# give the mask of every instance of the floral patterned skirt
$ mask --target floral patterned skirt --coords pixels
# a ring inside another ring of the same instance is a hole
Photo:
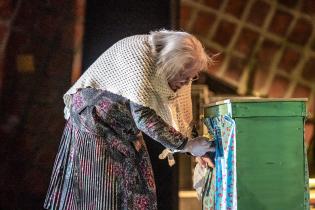
[[[149,156],[143,139],[137,141],[137,145],[118,138],[114,134],[108,133],[106,137],[89,133],[79,128],[74,121],[70,118],[66,125],[55,162],[47,195],[44,206],[47,209],[63,209],[86,210],[95,209],[103,210],[107,209],[114,210],[119,210],[123,209],[127,210],[136,209],[150,210],[157,209],[155,186],[152,169]]]

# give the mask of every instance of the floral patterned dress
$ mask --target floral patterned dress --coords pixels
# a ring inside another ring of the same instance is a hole
[[[181,149],[187,143],[187,138],[166,123],[151,109],[131,102],[125,98],[107,91],[90,88],[85,88],[78,91],[73,97],[70,117],[66,124],[55,162],[48,191],[44,205],[45,209],[67,209],[82,210],[97,209],[123,210],[139,209],[148,210],[157,209],[155,182],[148,152],[141,134],[142,131],[166,147],[172,149]]]

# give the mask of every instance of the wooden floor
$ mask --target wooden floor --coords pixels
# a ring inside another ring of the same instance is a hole
[[[179,191],[179,210],[201,210],[201,202],[197,199],[197,195],[195,191]]]

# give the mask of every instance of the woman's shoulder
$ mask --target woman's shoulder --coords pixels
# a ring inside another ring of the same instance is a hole
[[[148,41],[150,35],[146,34],[136,34],[138,35],[134,35],[126,37],[120,40],[120,42],[135,43],[139,43]]]
[[[123,50],[129,49],[130,50],[134,50],[141,49],[141,51],[145,50],[146,48],[149,49],[150,47],[150,35],[146,34],[137,34],[139,35],[134,35],[123,38],[115,43],[115,44],[112,46],[117,47],[121,46]]]
[[[128,100],[122,96],[111,92],[107,90],[99,89],[91,87],[85,87],[87,88],[82,88],[78,89],[77,93],[74,95],[79,95],[87,100],[93,100],[95,101],[100,100],[100,99],[105,97],[106,98],[112,99],[114,101],[123,101]]]

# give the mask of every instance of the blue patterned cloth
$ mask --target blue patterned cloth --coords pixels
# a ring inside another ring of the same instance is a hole
[[[216,145],[215,168],[211,171],[209,168],[209,172],[207,175],[207,179],[206,184],[203,195],[203,210],[236,210],[237,208],[236,174],[236,153],[235,122],[229,115],[225,115],[211,118],[206,118],[205,123],[208,129],[209,134],[213,136]]]

